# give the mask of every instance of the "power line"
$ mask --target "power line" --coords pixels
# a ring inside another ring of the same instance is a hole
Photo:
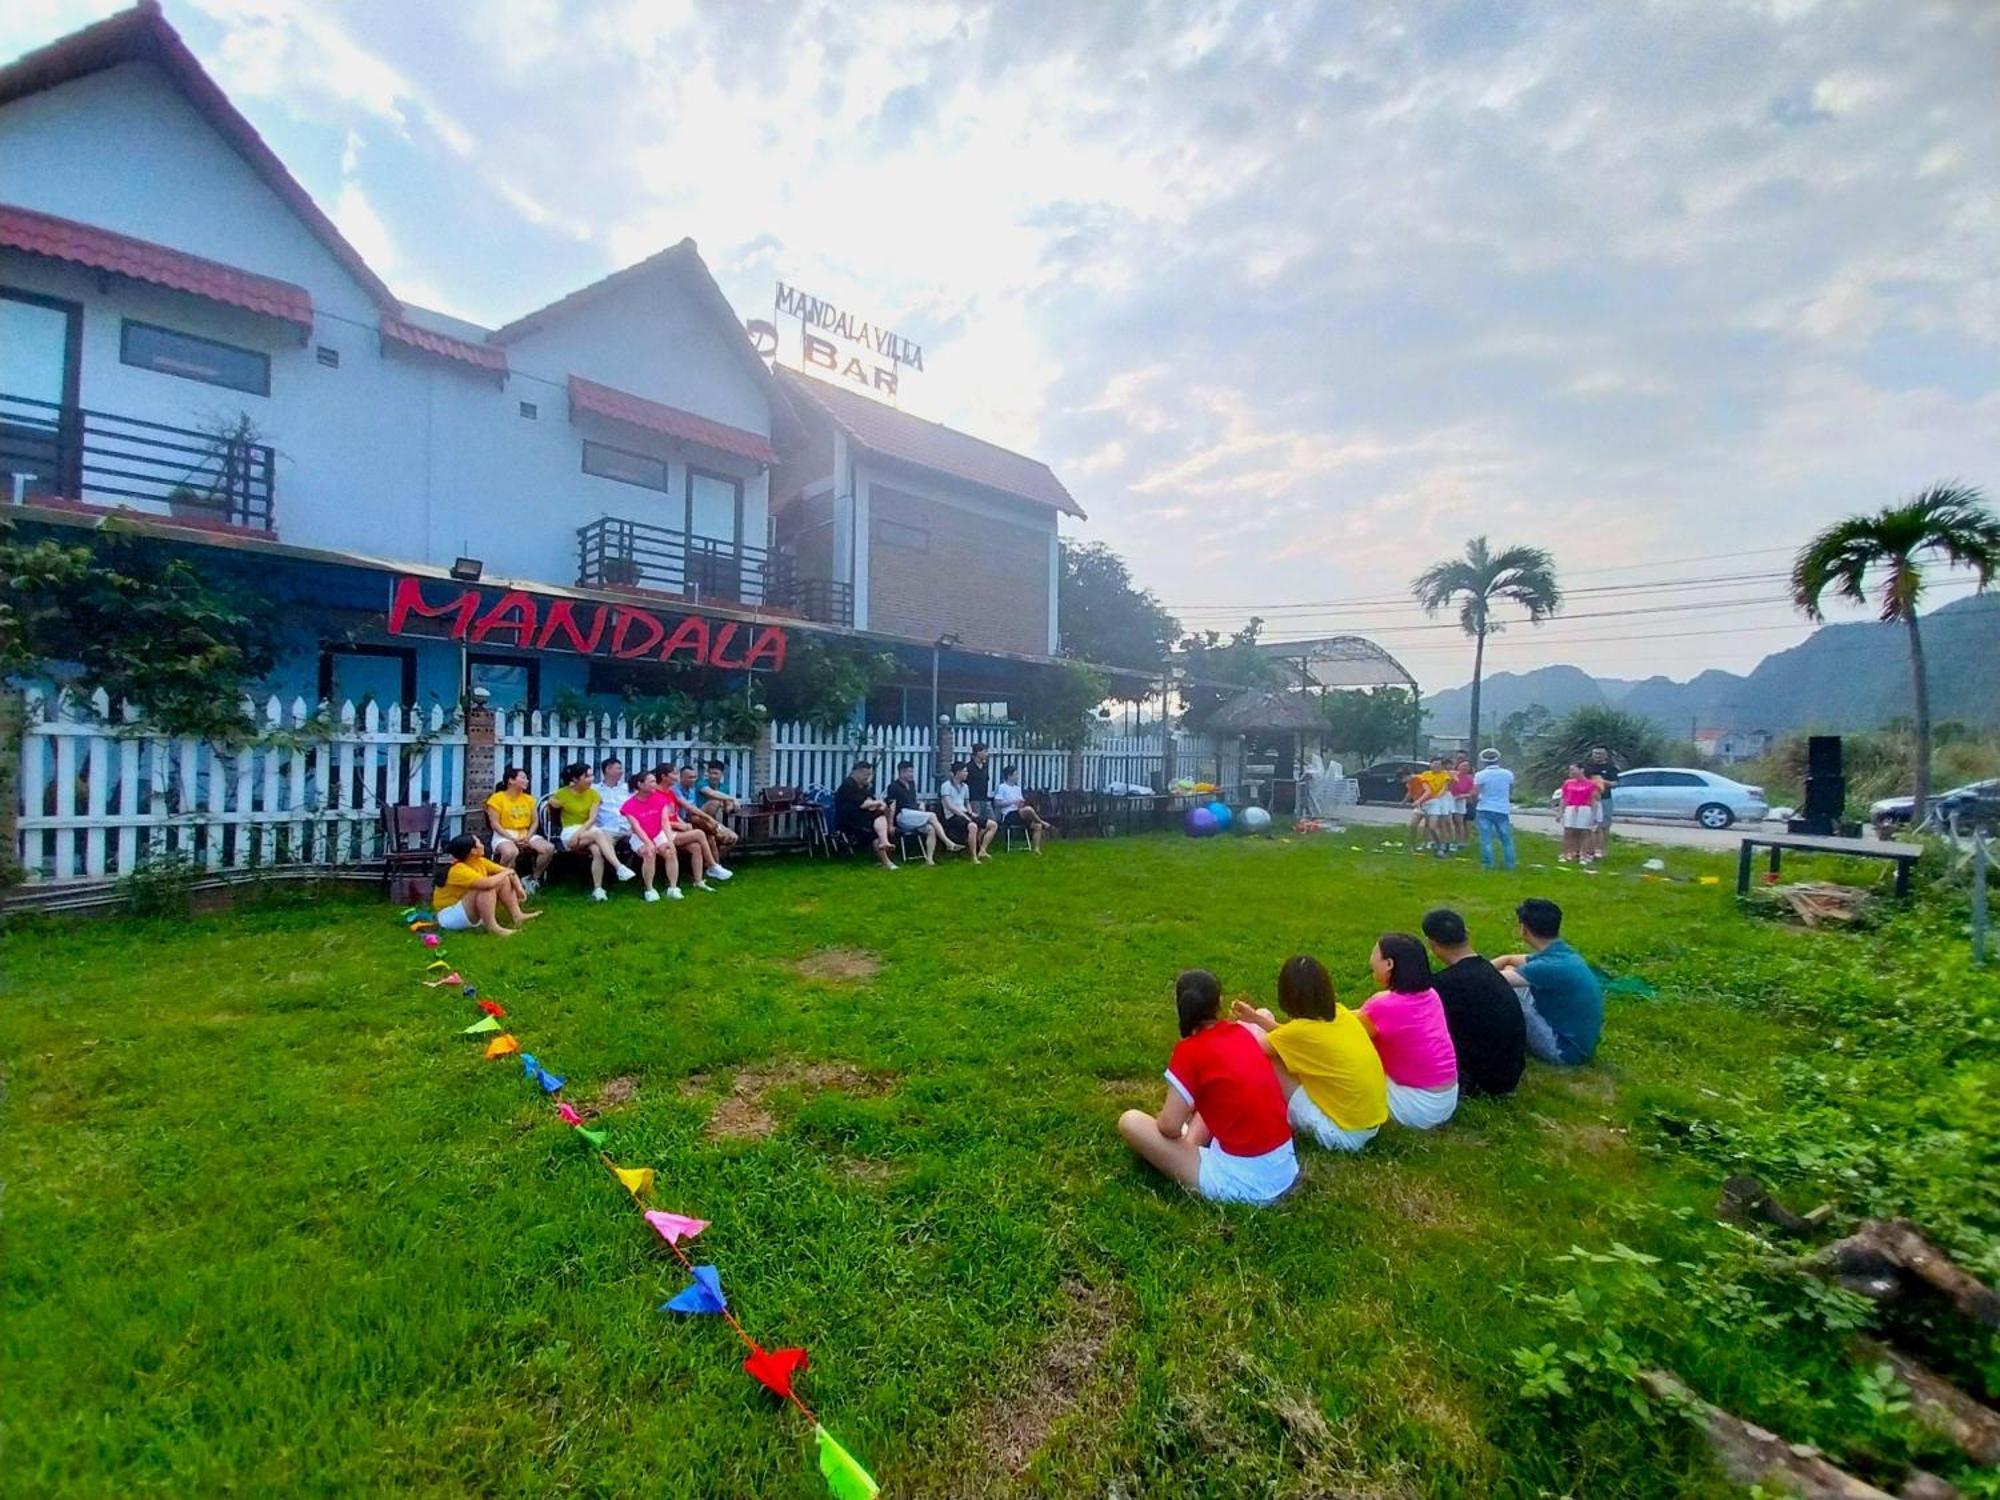
[[[1763,572],[1720,575],[1703,578],[1674,579],[1651,582],[1602,585],[1564,591],[1566,599],[1616,594],[1635,594],[1700,590],[1751,582],[1771,582],[1788,579],[1790,574],[1781,572]],[[1344,600],[1307,601],[1291,604],[1182,606],[1185,612],[1249,612],[1264,617],[1300,612],[1367,610],[1391,606],[1407,610],[1421,608],[1410,594]]]

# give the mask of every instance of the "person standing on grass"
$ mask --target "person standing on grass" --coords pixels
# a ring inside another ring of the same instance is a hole
[[[1598,976],[1580,954],[1560,937],[1563,912],[1554,901],[1532,898],[1520,903],[1515,913],[1530,952],[1500,956],[1492,962],[1512,986],[1524,1018],[1528,1050],[1537,1058],[1548,1063],[1573,1066],[1590,1062],[1598,1045],[1604,1023],[1604,994]]]
[[[1452,802],[1452,812],[1450,840],[1453,851],[1470,846],[1469,826],[1472,806],[1476,793],[1476,783],[1468,756],[1460,755],[1455,760],[1448,786],[1448,793]]]
[[[1407,835],[1411,854],[1420,853],[1428,830],[1428,805],[1430,798],[1429,782],[1426,773],[1420,770],[1412,773],[1405,779],[1405,795],[1412,814]]]
[[[874,765],[866,760],[856,763],[835,793],[835,828],[856,843],[866,841],[871,845],[879,864],[886,870],[897,869],[891,857],[893,845],[890,835],[890,816],[887,802],[871,790]]]
[[[1420,926],[1439,967],[1434,973],[1434,985],[1441,1002],[1456,1058],[1462,1092],[1469,1096],[1505,1096],[1515,1090],[1525,1069],[1526,1031],[1522,1010],[1510,985],[1495,966],[1472,948],[1465,922],[1458,912],[1443,907],[1427,912]]]
[[[1514,773],[1501,765],[1501,751],[1490,747],[1480,752],[1480,769],[1473,775],[1476,803],[1474,818],[1479,840],[1482,868],[1494,868],[1496,845],[1499,850],[1505,870],[1512,871],[1517,867],[1511,822]]]
[[[505,866],[519,869],[522,851],[530,855],[522,881],[525,894],[533,895],[539,887],[539,878],[556,851],[553,845],[535,829],[537,802],[530,790],[527,770],[518,766],[507,767],[485,804],[492,844],[492,857]]]
[[[473,834],[460,834],[446,846],[453,861],[444,878],[433,890],[432,905],[439,930],[449,932],[484,931],[495,936],[512,936],[524,922],[542,914],[523,910],[520,903],[526,893],[518,873],[486,857],[484,848]],[[517,924],[515,928],[502,927],[496,917],[501,909]]]
[[[1181,1040],[1172,1052],[1166,1073],[1168,1093],[1157,1116],[1131,1108],[1118,1121],[1120,1134],[1132,1151],[1153,1168],[1208,1200],[1267,1204],[1292,1187],[1299,1173],[1283,1094],[1255,1030],[1221,1018],[1220,982],[1207,970],[1190,969],[1177,976],[1175,998]]]
[[[1558,857],[1560,863],[1588,864],[1592,856],[1597,800],[1599,796],[1598,783],[1585,774],[1581,763],[1570,763],[1567,776],[1559,788],[1563,848]]]
[[[1385,933],[1371,950],[1370,963],[1377,982],[1385,987],[1361,1006],[1358,1015],[1377,1045],[1387,1079],[1387,1104],[1390,1117],[1408,1128],[1429,1129],[1444,1124],[1455,1111],[1459,1093],[1457,1057],[1423,944],[1406,933]]]
[[[1450,853],[1449,842],[1452,805],[1449,793],[1450,773],[1445,767],[1443,757],[1433,756],[1426,771],[1422,773],[1425,789],[1425,824],[1430,852],[1441,857]]]
[[[589,855],[593,901],[607,900],[602,882],[607,861],[621,882],[633,878],[634,872],[619,859],[612,837],[596,825],[596,816],[601,800],[588,763],[579,761],[564,767],[565,785],[550,796],[550,803],[557,811],[560,823],[560,842],[563,849]]]
[[[968,762],[958,761],[950,765],[948,777],[939,788],[939,803],[943,824],[948,834],[964,845],[975,865],[990,858],[988,851],[998,829],[997,823],[974,809],[969,790],[970,767]]]
[[[914,780],[914,763],[906,760],[897,764],[897,774],[885,791],[885,798],[893,814],[894,826],[899,833],[920,835],[926,865],[935,865],[935,848],[941,840],[948,850],[955,852],[963,847],[950,839],[937,815],[923,808]]]
[[[704,835],[707,841],[708,873],[711,878],[724,881],[733,878],[733,872],[722,865],[721,858],[738,842],[738,834],[703,809],[702,800],[696,789],[697,775],[695,768],[691,764],[680,767],[666,790],[676,805],[676,817]]]
[[[990,818],[993,813],[990,785],[989,747],[983,743],[975,743],[967,761],[967,794],[972,810],[982,818]]]
[[[1002,827],[1012,825],[1024,829],[1028,835],[1031,852],[1040,856],[1047,825],[1035,808],[1029,803],[1018,779],[1018,766],[1006,765],[1001,768],[1001,779],[994,789],[993,806]]]
[[[1235,1001],[1232,1017],[1253,1030],[1273,1060],[1293,1130],[1331,1149],[1358,1151],[1376,1136],[1387,1117],[1386,1078],[1379,1052],[1355,1012],[1338,1004],[1331,976],[1316,959],[1301,954],[1287,960],[1278,974],[1278,1002],[1288,1019],[1280,1024],[1270,1011]]]
[[[1591,843],[1592,861],[1600,861],[1608,851],[1610,830],[1612,822],[1612,792],[1621,774],[1606,747],[1598,745],[1590,750],[1584,763],[1584,772],[1597,784],[1599,795],[1595,807],[1595,819]]]

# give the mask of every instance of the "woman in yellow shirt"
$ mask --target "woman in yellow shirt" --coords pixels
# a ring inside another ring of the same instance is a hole
[[[519,925],[542,913],[524,911],[519,903],[525,893],[520,877],[513,871],[485,857],[484,848],[473,834],[460,834],[446,846],[454,862],[434,890],[432,899],[438,927],[443,931],[464,932],[479,929],[498,936],[513,936]],[[497,910],[503,910],[516,922],[516,928],[503,927],[497,919]]]
[[[531,855],[521,878],[525,894],[532,895],[539,889],[540,876],[555,852],[553,844],[535,829],[537,801],[528,788],[528,774],[523,767],[508,767],[485,804],[491,837],[492,856],[503,866],[520,871],[520,855],[524,849]]]
[[[1358,1014],[1338,1004],[1330,975],[1316,959],[1302,955],[1289,958],[1281,968],[1278,984],[1279,1003],[1289,1019],[1279,1024],[1272,1012],[1237,1001],[1232,1014],[1253,1031],[1272,1060],[1287,1101],[1288,1118],[1294,1130],[1332,1149],[1358,1151],[1373,1139],[1388,1116],[1387,1081],[1380,1054]]]

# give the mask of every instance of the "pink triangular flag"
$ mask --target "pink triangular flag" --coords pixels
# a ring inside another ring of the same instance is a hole
[[[708,1222],[674,1213],[656,1210],[645,1212],[644,1218],[668,1244],[673,1245],[684,1239],[691,1240],[708,1227]]]
[[[582,1117],[574,1107],[566,1101],[559,1104],[558,1111],[559,1118],[565,1123],[572,1126],[582,1125]]]

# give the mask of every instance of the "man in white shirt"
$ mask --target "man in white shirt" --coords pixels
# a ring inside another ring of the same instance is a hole
[[[972,862],[979,863],[989,858],[988,849],[998,830],[998,823],[974,811],[968,786],[969,764],[964,761],[952,762],[948,777],[940,786],[939,803],[946,829],[950,836],[965,845]]]
[[[1494,864],[1494,847],[1497,843],[1504,859],[1504,870],[1515,870],[1516,862],[1511,823],[1511,801],[1514,773],[1500,765],[1501,754],[1497,748],[1487,748],[1479,753],[1479,769],[1473,776],[1476,801],[1475,822],[1479,838],[1482,867],[1490,869]]]
[[[1000,782],[993,787],[992,800],[995,809],[1000,815],[1000,826],[1017,826],[1026,832],[1032,853],[1040,856],[1047,824],[1029,803],[1019,782],[1017,765],[1006,765],[1001,768]]]

